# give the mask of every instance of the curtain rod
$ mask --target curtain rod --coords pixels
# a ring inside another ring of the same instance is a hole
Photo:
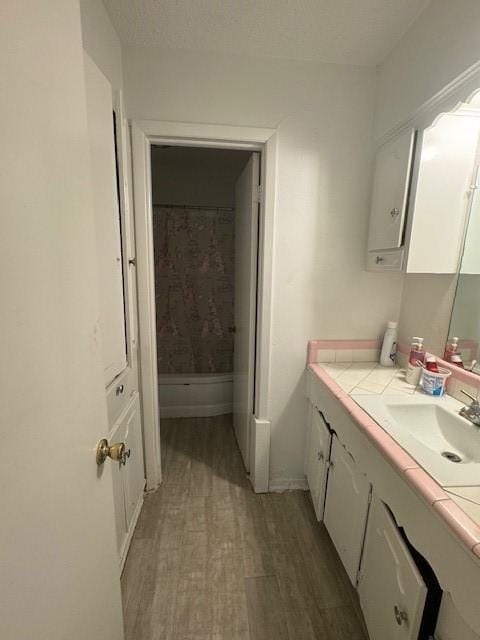
[[[159,207],[180,209],[188,209],[201,210],[210,209],[226,211],[234,211],[234,207],[211,206],[207,205],[190,205],[168,204],[163,204],[156,203],[152,204],[152,208]]]

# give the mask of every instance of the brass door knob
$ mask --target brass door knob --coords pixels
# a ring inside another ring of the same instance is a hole
[[[109,446],[107,439],[103,439],[98,442],[96,453],[96,457],[97,465],[102,465],[106,460],[108,456],[113,460],[125,463],[126,454],[125,449],[125,443],[121,442],[119,443],[115,443]],[[129,451],[128,454],[129,457]]]

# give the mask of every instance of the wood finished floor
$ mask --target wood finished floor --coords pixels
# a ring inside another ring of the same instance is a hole
[[[325,529],[316,521],[308,492],[294,491],[278,494],[254,494],[250,488],[233,433],[231,415],[213,418],[162,419],[163,482],[159,490],[147,496],[131,545],[122,579],[126,640],[367,640],[356,597]]]

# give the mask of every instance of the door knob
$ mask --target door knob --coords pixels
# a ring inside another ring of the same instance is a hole
[[[97,465],[102,465],[108,457],[125,465],[126,459],[130,455],[130,451],[125,452],[125,443],[122,442],[109,445],[107,439],[103,439],[98,442],[96,453],[96,457]]]

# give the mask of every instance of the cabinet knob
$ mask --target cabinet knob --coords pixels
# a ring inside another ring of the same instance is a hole
[[[117,396],[123,394],[124,390],[124,386],[125,385],[121,384],[116,387],[116,394]]]
[[[395,207],[390,212],[390,216],[391,214],[392,219],[394,219],[400,214],[400,210],[399,209]]]
[[[323,452],[319,451],[318,453],[317,451],[317,457],[318,461],[322,461],[324,460],[324,456]]]
[[[396,605],[394,607],[394,613],[396,621],[399,626],[403,624],[403,622],[407,622],[408,618],[408,616],[406,612],[402,610]]]
[[[375,261],[377,265],[382,263],[384,260],[384,258],[380,256],[376,256],[376,260]]]

